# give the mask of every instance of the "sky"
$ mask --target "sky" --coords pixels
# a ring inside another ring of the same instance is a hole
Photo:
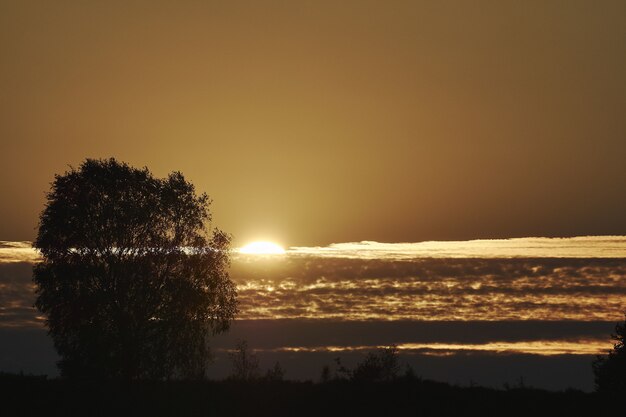
[[[236,246],[260,239],[275,241],[285,246],[318,246],[353,241],[408,242],[542,236],[626,235],[626,170],[623,160],[626,150],[626,4],[622,1],[422,1],[289,1],[154,1],[122,2],[0,1],[0,167],[0,240],[29,241],[36,236],[37,219],[52,178],[87,158],[116,158],[136,166],[147,166],[159,177],[176,170],[213,198],[214,224],[234,235]]]
[[[211,341],[216,357],[211,377],[228,375],[227,354],[239,338],[248,340],[267,368],[279,359],[289,378],[313,379],[339,355],[352,365],[370,350],[396,343],[404,361],[424,377],[456,383],[498,386],[525,378],[529,385],[553,389],[593,389],[590,361],[611,347],[609,334],[623,317],[626,277],[626,1],[352,1],[111,1],[105,2],[0,0],[0,343],[0,371],[56,374],[56,355],[33,303],[32,267],[39,257],[30,247],[51,181],[87,158],[116,158],[137,167],[147,166],[158,178],[177,170],[212,199],[213,225],[233,235],[235,248],[260,240],[279,243],[287,252],[269,257],[234,252],[230,272],[239,292],[240,312],[230,332]]]

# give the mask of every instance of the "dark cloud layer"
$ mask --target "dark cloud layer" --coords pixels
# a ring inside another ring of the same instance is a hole
[[[426,258],[411,260],[359,259],[331,258],[321,258],[313,256],[293,256],[288,258],[272,257],[261,258],[249,257],[242,257],[233,262],[232,274],[235,279],[242,280],[253,278],[271,278],[270,274],[280,278],[291,277],[303,283],[311,282],[321,277],[330,280],[380,278],[400,278],[417,276],[433,281],[455,276],[482,277],[489,275],[506,276],[510,278],[525,277],[541,277],[557,273],[564,273],[578,277],[599,277],[607,274],[594,269],[600,267],[615,270],[617,274],[623,274],[626,270],[626,259],[622,258]]]
[[[35,298],[35,289],[32,280],[32,263],[22,262],[0,264],[0,327],[23,327],[40,326],[42,321],[33,305]]]
[[[315,321],[238,321],[228,334],[216,337],[212,342],[214,359],[208,370],[210,378],[224,378],[232,371],[226,350],[234,348],[236,339],[247,339],[252,349],[262,349],[258,353],[262,370],[268,369],[278,360],[290,379],[319,379],[323,365],[334,366],[334,358],[339,357],[348,367],[363,359],[364,352],[288,352],[271,350],[282,345],[316,344],[320,342],[349,343],[353,340],[376,343],[403,340],[428,340],[477,342],[495,339],[524,340],[552,335],[558,339],[580,336],[598,336],[612,330],[612,323],[579,323],[575,322],[547,323],[526,322],[522,323],[408,323],[374,322],[359,323]],[[401,363],[412,365],[417,375],[427,378],[466,385],[471,383],[501,387],[504,382],[514,386],[522,376],[526,384],[549,389],[564,389],[568,387],[591,390],[594,385],[590,367],[593,355],[571,355],[549,356],[512,354],[502,355],[490,352],[468,353],[459,352],[446,356],[435,356],[419,354],[401,354]],[[57,375],[55,363],[58,358],[44,329],[0,329],[0,370],[5,371]]]
[[[227,335],[217,337],[212,345],[221,348],[230,347],[236,339],[249,339],[256,348],[268,349],[280,347],[313,346],[357,346],[386,345],[406,343],[443,343],[476,344],[498,341],[516,342],[521,341],[607,338],[614,328],[615,322],[539,321],[499,321],[491,322],[481,321],[459,322],[431,321],[364,321],[358,322],[323,320],[237,320]],[[616,322],[621,318],[616,316]]]

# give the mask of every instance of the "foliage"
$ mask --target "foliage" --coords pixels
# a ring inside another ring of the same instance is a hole
[[[34,245],[44,259],[33,269],[38,296],[35,305],[47,318],[46,322],[61,360],[59,364],[62,375],[72,377],[83,376],[132,379],[194,378],[203,376],[208,356],[208,335],[226,331],[236,311],[236,289],[228,274],[230,237],[222,231],[210,228],[210,200],[206,194],[196,195],[194,188],[178,171],[163,179],[155,178],[147,168],[137,169],[113,159],[99,160],[87,159],[77,168],[56,176],[40,219],[39,232]]]
[[[255,353],[249,351],[247,342],[245,340],[237,341],[236,349],[229,354],[233,368],[233,372],[231,376],[232,379],[243,381],[247,381],[254,380],[259,378],[259,360]]]
[[[378,350],[377,352],[369,352],[366,356],[364,360],[357,364],[356,368],[352,372],[352,379],[359,381],[391,381],[397,378],[400,367],[399,363],[398,350],[396,346],[390,346]]]
[[[321,373],[320,382],[324,383],[333,380],[348,380],[366,382],[389,382],[397,379],[400,371],[400,364],[397,346],[393,345],[372,352],[368,352],[364,359],[356,365],[355,369],[351,369],[343,365],[340,357],[334,359],[336,365],[334,374],[332,375],[329,366],[324,366]],[[406,377],[413,379],[415,376],[411,368],[409,374],[408,367]]]
[[[601,392],[626,394],[626,312],[624,324],[617,324],[615,328],[615,334],[611,335],[615,341],[613,350],[609,352],[607,356],[598,356],[593,365],[593,369],[595,377],[596,389]]]

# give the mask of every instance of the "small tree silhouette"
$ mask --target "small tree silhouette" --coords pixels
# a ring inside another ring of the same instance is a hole
[[[616,393],[626,394],[626,312],[624,324],[616,324],[615,329],[615,334],[610,335],[615,341],[613,350],[609,352],[607,356],[598,356],[593,364],[596,388],[599,392],[610,393]]]
[[[324,365],[324,366],[322,369],[320,377],[320,382],[322,383],[326,383],[330,382],[331,378],[332,378],[330,368],[328,365]]]
[[[397,346],[394,345],[377,350],[377,352],[372,352],[368,353],[364,360],[357,364],[356,368],[352,371],[352,379],[358,381],[390,381],[397,378],[400,368],[399,361]]]
[[[260,378],[259,377],[259,362],[258,358],[254,353],[249,351],[248,344],[244,339],[237,342],[235,351],[229,354],[233,367],[233,372],[231,376],[232,379],[243,381],[248,381]]]
[[[284,370],[281,366],[279,362],[276,362],[272,368],[267,371],[265,378],[268,381],[282,381],[284,378],[285,371]]]
[[[351,379],[352,377],[352,372],[354,372],[345,366],[343,364],[340,357],[337,357],[333,360],[336,364],[336,369],[334,377],[334,379],[340,380]]]

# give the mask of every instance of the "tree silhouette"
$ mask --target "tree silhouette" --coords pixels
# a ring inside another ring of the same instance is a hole
[[[247,381],[254,380],[259,378],[259,360],[255,353],[249,351],[247,342],[244,339],[237,342],[235,350],[229,354],[233,368],[233,372],[231,376],[232,379],[243,381]]]
[[[277,361],[272,368],[268,369],[265,376],[265,380],[273,382],[282,381],[284,380],[285,371],[282,367],[278,361]]]
[[[320,380],[321,383],[328,383],[331,379],[331,373],[330,368],[328,365],[324,365],[324,366],[321,373]]]
[[[397,345],[391,345],[366,354],[362,361],[359,362],[354,369],[346,368],[339,357],[333,359],[336,365],[334,375],[331,375],[330,369],[327,365],[323,367],[321,375],[320,382],[324,383],[333,380],[348,380],[364,382],[389,382],[397,379],[400,369],[400,363]],[[407,378],[415,378],[413,374]]]
[[[40,217],[39,232],[34,245],[44,259],[34,269],[34,279],[37,289],[36,307],[47,317],[46,323],[60,357],[59,367],[63,376],[135,379],[194,378],[203,377],[208,357],[208,335],[226,331],[236,311],[236,289],[228,274],[230,237],[218,229],[210,230],[210,201],[206,194],[196,195],[194,188],[178,171],[163,179],[155,178],[147,168],[137,169],[113,159],[103,160],[86,159],[78,168],[56,176],[47,197],[47,203]]]
[[[352,372],[352,379],[358,381],[391,381],[397,378],[400,369],[398,351],[397,346],[393,345],[388,347],[382,348],[375,352],[369,352],[364,359],[364,360],[357,364],[356,368]]]
[[[609,352],[607,356],[598,356],[593,365],[593,369],[595,377],[596,388],[599,392],[626,394],[626,312],[624,324],[617,324],[615,328],[615,334],[611,335],[615,341],[613,350]]]

